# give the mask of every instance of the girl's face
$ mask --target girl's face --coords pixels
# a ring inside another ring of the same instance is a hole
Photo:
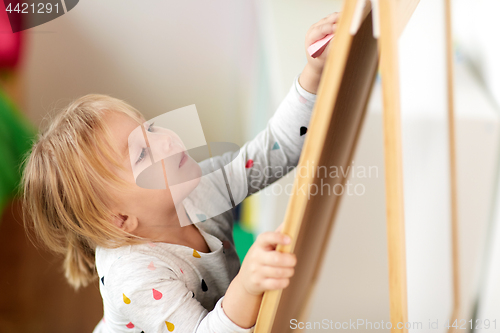
[[[150,238],[162,229],[168,227],[179,227],[179,220],[175,218],[176,208],[194,189],[198,185],[201,175],[201,168],[187,153],[186,148],[178,135],[170,130],[156,126],[151,123],[144,123],[144,129],[126,115],[110,111],[106,116],[106,120],[116,144],[120,148],[122,158],[121,162],[127,172],[117,171],[121,177],[131,183],[131,190],[120,192],[116,190],[110,193],[115,200],[115,212],[121,216],[129,217],[124,222],[118,221],[121,227],[129,222],[136,222],[136,226],[129,226],[129,233],[131,227],[135,227],[132,233],[142,237]]]
[[[152,189],[170,189],[175,205],[179,204],[193,189],[198,184],[200,175],[200,167],[189,155],[186,148],[178,135],[171,130],[156,126],[152,122],[147,122],[140,126],[136,127],[130,134],[128,138],[129,154],[132,170],[136,184],[143,188]],[[193,180],[198,181],[193,184]]]

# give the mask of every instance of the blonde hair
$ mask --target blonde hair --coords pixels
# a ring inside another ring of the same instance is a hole
[[[110,170],[109,165],[124,169],[117,161],[120,150],[112,144],[110,131],[102,117],[108,112],[112,111],[124,114],[141,124],[143,120],[141,113],[123,101],[104,95],[91,94],[82,97],[73,102],[55,117],[46,130],[38,136],[30,154],[25,161],[22,183],[24,192],[23,197],[23,208],[25,225],[28,231],[33,228],[36,235],[52,250],[65,255],[64,265],[65,275],[70,285],[77,289],[88,284],[97,276],[95,266],[95,246],[112,247],[139,242],[140,238],[124,232],[111,223],[114,216],[109,207],[110,198],[108,197],[109,187],[122,189],[130,185]]]

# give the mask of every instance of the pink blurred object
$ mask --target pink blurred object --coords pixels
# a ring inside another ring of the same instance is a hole
[[[334,35],[333,34],[329,34],[320,40],[316,41],[315,43],[310,46],[309,46],[307,50],[311,57],[316,58],[320,56],[323,52]]]
[[[18,62],[20,54],[21,44],[21,40],[22,36],[21,32],[13,33],[12,32],[11,24],[5,8],[4,2],[0,0],[0,69],[4,69],[6,68],[10,69],[15,68]],[[16,25],[21,24],[19,15],[14,18],[12,23]]]

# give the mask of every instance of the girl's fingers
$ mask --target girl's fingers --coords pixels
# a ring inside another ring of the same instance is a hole
[[[260,254],[259,257],[260,258],[259,262],[261,265],[277,267],[294,267],[296,264],[296,255],[289,253],[285,253],[274,251],[267,251]]]
[[[263,278],[271,278],[275,279],[288,278],[292,277],[294,274],[294,268],[290,267],[282,267],[266,266],[262,266],[260,270],[260,273]]]
[[[307,37],[309,43],[311,44],[321,39],[327,35],[336,33],[337,27],[335,24],[325,23],[327,24],[320,25],[315,27],[311,29]]]
[[[324,20],[325,20],[324,23],[331,23],[329,24],[337,23],[339,18],[339,14],[338,11],[327,16]]]
[[[312,27],[318,26],[326,23],[330,23],[332,24],[337,22],[339,17],[338,13],[336,12],[331,14],[312,25]]]
[[[288,278],[280,279],[276,279],[270,278],[262,281],[261,285],[263,289],[268,290],[273,290],[282,289],[286,288],[289,284],[290,282]]]
[[[257,238],[255,243],[260,247],[267,249],[273,250],[278,244],[284,244],[282,245],[290,244],[290,237],[284,234],[282,234],[278,232],[266,232],[261,234],[260,234]]]

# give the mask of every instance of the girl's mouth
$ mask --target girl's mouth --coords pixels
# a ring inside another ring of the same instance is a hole
[[[181,159],[179,164],[179,168],[183,166],[187,160],[188,158],[188,154],[187,156],[186,152],[182,152]]]

